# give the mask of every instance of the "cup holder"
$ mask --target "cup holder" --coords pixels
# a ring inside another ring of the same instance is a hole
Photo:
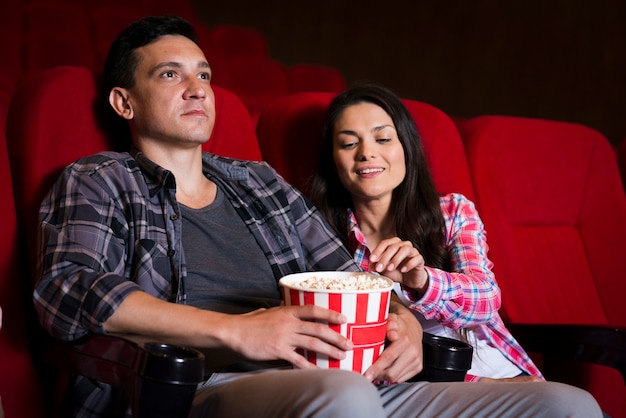
[[[424,367],[421,373],[409,380],[414,381],[463,381],[471,365],[473,350],[472,346],[462,341],[428,333],[423,333],[423,357]]]
[[[159,355],[184,359],[195,358],[203,355],[199,351],[185,347],[177,345],[170,344],[149,342],[144,345],[144,349],[150,353],[150,354],[159,356]]]
[[[179,384],[197,384],[203,380],[204,374],[204,354],[197,350],[177,345],[161,343],[149,342],[142,346],[146,352],[146,356],[144,360],[144,375],[153,380]]]

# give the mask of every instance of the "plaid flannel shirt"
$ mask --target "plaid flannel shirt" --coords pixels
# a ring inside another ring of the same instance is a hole
[[[498,312],[501,302],[500,291],[492,271],[493,263],[487,258],[488,246],[486,240],[486,232],[473,203],[461,194],[449,194],[440,198],[440,204],[445,222],[445,245],[451,256],[451,272],[426,266],[429,279],[428,288],[421,297],[414,292],[403,288],[404,294],[410,302],[410,308],[419,312],[427,319],[435,319],[445,326],[455,329],[480,327],[490,342],[507,358],[522,370],[532,375],[542,377],[542,374],[527,354],[506,328]],[[349,245],[355,260],[365,271],[369,271],[369,259],[370,251],[353,213],[349,211]],[[478,381],[481,377],[468,374],[465,381]]]
[[[49,333],[62,340],[75,340],[91,333],[104,333],[103,324],[130,293],[140,289],[156,297],[178,303],[186,303],[185,279],[186,269],[181,240],[182,222],[180,208],[175,198],[176,184],[173,174],[149,160],[134,148],[130,154],[107,152],[84,158],[67,167],[42,203],[40,211],[40,279],[35,288],[34,301],[42,324]],[[203,171],[208,178],[218,183],[265,253],[276,279],[290,273],[320,270],[359,270],[351,256],[314,206],[265,163],[234,160],[208,154],[203,154]],[[74,385],[74,416],[105,416],[112,394],[108,385],[78,377]]]

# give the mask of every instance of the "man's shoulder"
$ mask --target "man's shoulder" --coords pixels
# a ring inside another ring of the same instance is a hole
[[[125,152],[104,151],[98,153],[85,156],[81,157],[69,165],[71,166],[78,167],[100,165],[106,165],[114,163],[120,163],[126,165],[130,162],[135,160],[129,153]]]
[[[139,169],[138,163],[129,153],[125,152],[104,151],[99,153],[83,156],[66,166],[65,170],[68,174],[75,175],[88,175],[86,176],[102,175],[106,176],[106,172],[125,172],[129,173]]]

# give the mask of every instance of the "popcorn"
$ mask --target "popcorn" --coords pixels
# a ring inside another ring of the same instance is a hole
[[[328,290],[356,290],[354,291],[368,290],[385,289],[389,288],[389,283],[387,279],[364,274],[350,276],[345,278],[333,277],[325,277],[313,276],[302,278],[301,280],[291,282],[292,286],[305,290],[315,289]]]
[[[286,275],[279,280],[284,305],[289,306],[313,305],[339,312],[345,316],[347,322],[340,324],[327,324],[330,328],[342,335],[353,343],[353,349],[348,351],[343,359],[335,359],[328,356],[311,350],[300,349],[296,350],[311,363],[323,368],[350,370],[362,374],[375,362],[384,350],[387,324],[393,281],[383,276],[368,272],[317,271]]]

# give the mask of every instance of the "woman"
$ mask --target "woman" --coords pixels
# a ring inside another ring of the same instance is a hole
[[[323,133],[324,142],[318,172],[312,184],[312,200],[328,219],[363,269],[378,272],[397,282],[397,292],[415,313],[426,332],[465,340],[475,348],[471,366],[465,381],[541,381],[544,377],[505,327],[499,314],[500,292],[491,269],[493,264],[487,257],[488,248],[482,223],[472,202],[460,194],[438,195],[425,160],[420,137],[410,113],[394,93],[377,85],[360,85],[337,96],[330,105]]]

